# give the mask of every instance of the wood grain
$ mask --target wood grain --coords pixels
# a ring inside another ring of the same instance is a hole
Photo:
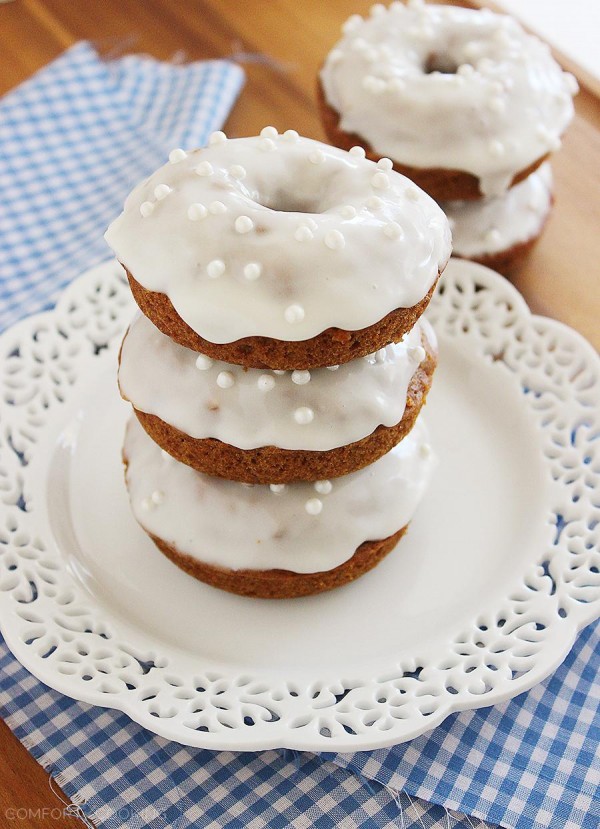
[[[257,133],[267,123],[280,129],[293,128],[308,136],[325,139],[315,108],[315,77],[322,60],[339,36],[339,27],[350,13],[367,13],[370,3],[363,0],[248,0],[239,3],[228,0],[107,0],[92,4],[74,0],[19,0],[0,5],[0,42],[2,46],[0,94],[9,91],[77,40],[90,39],[105,56],[142,51],[161,59],[194,60],[235,56],[247,72],[247,84],[225,128],[233,136]],[[554,160],[557,202],[543,238],[525,263],[514,273],[513,280],[534,311],[564,321],[588,338],[596,348],[600,347],[600,101],[583,88],[576,102],[577,116],[566,137],[564,147]],[[45,775],[5,727],[0,729],[0,828],[9,825],[1,809],[11,806],[38,804],[56,808],[56,800],[45,779]],[[72,826],[73,820],[44,823],[19,821],[19,828]]]

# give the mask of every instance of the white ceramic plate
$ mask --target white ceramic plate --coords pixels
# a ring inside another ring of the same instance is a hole
[[[600,360],[583,338],[561,324],[531,315],[519,294],[501,277],[478,265],[452,260],[429,313],[440,338],[440,362],[426,414],[440,463],[432,486],[400,546],[373,571],[347,587],[312,598],[282,601],[247,599],[220,592],[185,575],[158,552],[130,516],[120,461],[120,446],[128,410],[116,394],[117,346],[134,307],[120,268],[110,261],[82,276],[66,292],[55,311],[24,320],[0,338],[2,377],[0,408],[0,616],[2,632],[15,656],[42,681],[75,699],[119,709],[155,733],[186,744],[217,749],[254,750],[275,747],[337,751],[370,749],[408,740],[439,724],[452,711],[494,704],[518,694],[547,676],[564,659],[579,629],[600,615]]]

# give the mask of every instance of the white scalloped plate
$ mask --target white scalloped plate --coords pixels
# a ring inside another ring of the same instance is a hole
[[[527,689],[553,671],[566,656],[579,629],[600,615],[600,359],[580,336],[557,322],[531,316],[522,298],[505,279],[478,265],[452,260],[429,312],[440,338],[440,363],[426,412],[440,462],[434,482],[405,539],[375,570],[345,588],[305,600],[270,601],[234,597],[194,581],[161,556],[131,517],[122,477],[120,447],[127,408],[119,399],[115,383],[117,348],[133,307],[120,267],[111,261],[91,270],[68,288],[55,310],[23,321],[0,337],[2,380],[0,406],[0,625],[11,651],[40,680],[75,699],[119,709],[155,733],[185,744],[216,749],[247,750],[283,747],[320,751],[360,751],[406,741],[438,725],[450,712],[499,703]]]

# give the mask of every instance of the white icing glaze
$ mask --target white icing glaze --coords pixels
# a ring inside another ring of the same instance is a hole
[[[171,340],[140,314],[132,324],[123,342],[119,378],[121,393],[139,410],[154,415],[193,438],[215,438],[245,450],[271,445],[286,449],[324,451],[353,442],[371,434],[378,425],[392,426],[400,421],[404,412],[409,381],[425,354],[421,344],[421,331],[435,348],[435,336],[428,322],[420,320],[400,343],[387,346],[375,355],[348,362],[333,373],[325,368],[304,372],[284,372],[279,374],[261,369],[248,369],[205,358]]]
[[[181,318],[202,337],[214,343],[231,342],[243,337],[262,335],[291,342],[311,338],[332,326],[355,331],[377,322],[394,309],[413,306],[426,295],[450,255],[450,234],[444,214],[432,200],[396,172],[381,169],[358,154],[351,154],[305,138],[278,134],[273,128],[259,137],[222,141],[167,164],[135,188],[126,201],[123,213],[112,223],[105,236],[116,255],[146,289],[167,294]],[[168,194],[156,201],[156,187],[169,186]],[[400,227],[401,233],[383,232],[391,225]]]
[[[578,87],[572,75],[562,71],[545,44],[525,32],[515,20],[492,12],[418,3],[396,3],[365,20],[354,16],[344,28],[344,35],[327,58],[320,76],[327,102],[340,114],[342,130],[360,134],[379,154],[391,156],[397,162],[414,167],[456,169],[477,175],[484,195],[499,195],[509,186],[514,174],[560,146],[560,136],[573,116],[572,96]]]
[[[551,208],[552,200],[552,171],[548,161],[526,179],[515,186],[502,196],[472,201],[455,201],[445,202],[441,205],[449,219],[453,235],[453,250],[456,255],[468,258],[494,254],[509,249],[515,245],[530,240],[538,235]]]
[[[124,453],[129,462],[126,478],[134,516],[146,531],[162,539],[180,551],[204,562],[232,569],[268,569],[279,568],[301,573],[318,572],[332,569],[350,558],[362,542],[387,538],[411,520],[425,491],[434,463],[433,453],[421,451],[427,444],[427,431],[421,417],[407,437],[396,447],[369,467],[335,480],[329,493],[316,496],[312,483],[296,483],[275,490],[265,485],[249,486],[201,474],[174,460],[166,458],[133,417],[126,430]],[[151,495],[157,491],[163,493],[159,504],[155,503]]]

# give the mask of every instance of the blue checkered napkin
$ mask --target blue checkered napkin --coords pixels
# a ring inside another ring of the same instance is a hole
[[[184,747],[153,735],[118,712],[78,703],[45,687],[19,665],[0,638],[0,713],[14,732],[74,802],[69,811],[106,829],[258,829],[403,829],[486,829],[480,821],[450,815],[446,810],[391,791],[310,754],[290,752],[233,753],[205,751]]]
[[[110,255],[102,236],[107,224],[120,212],[125,197],[134,184],[164,162],[173,146],[197,146],[204,143],[212,130],[220,128],[243,83],[243,70],[227,61],[212,61],[182,66],[163,64],[148,58],[129,57],[108,64],[101,61],[90,44],[84,42],[76,45],[0,102],[0,330],[20,316],[38,311],[54,301],[61,288],[73,278]]]
[[[430,734],[391,749],[351,755],[326,755],[342,767],[353,770],[388,786],[513,829],[598,829],[600,825],[600,625],[594,623],[582,632],[567,659],[549,679],[511,701],[502,705],[452,716]]]

